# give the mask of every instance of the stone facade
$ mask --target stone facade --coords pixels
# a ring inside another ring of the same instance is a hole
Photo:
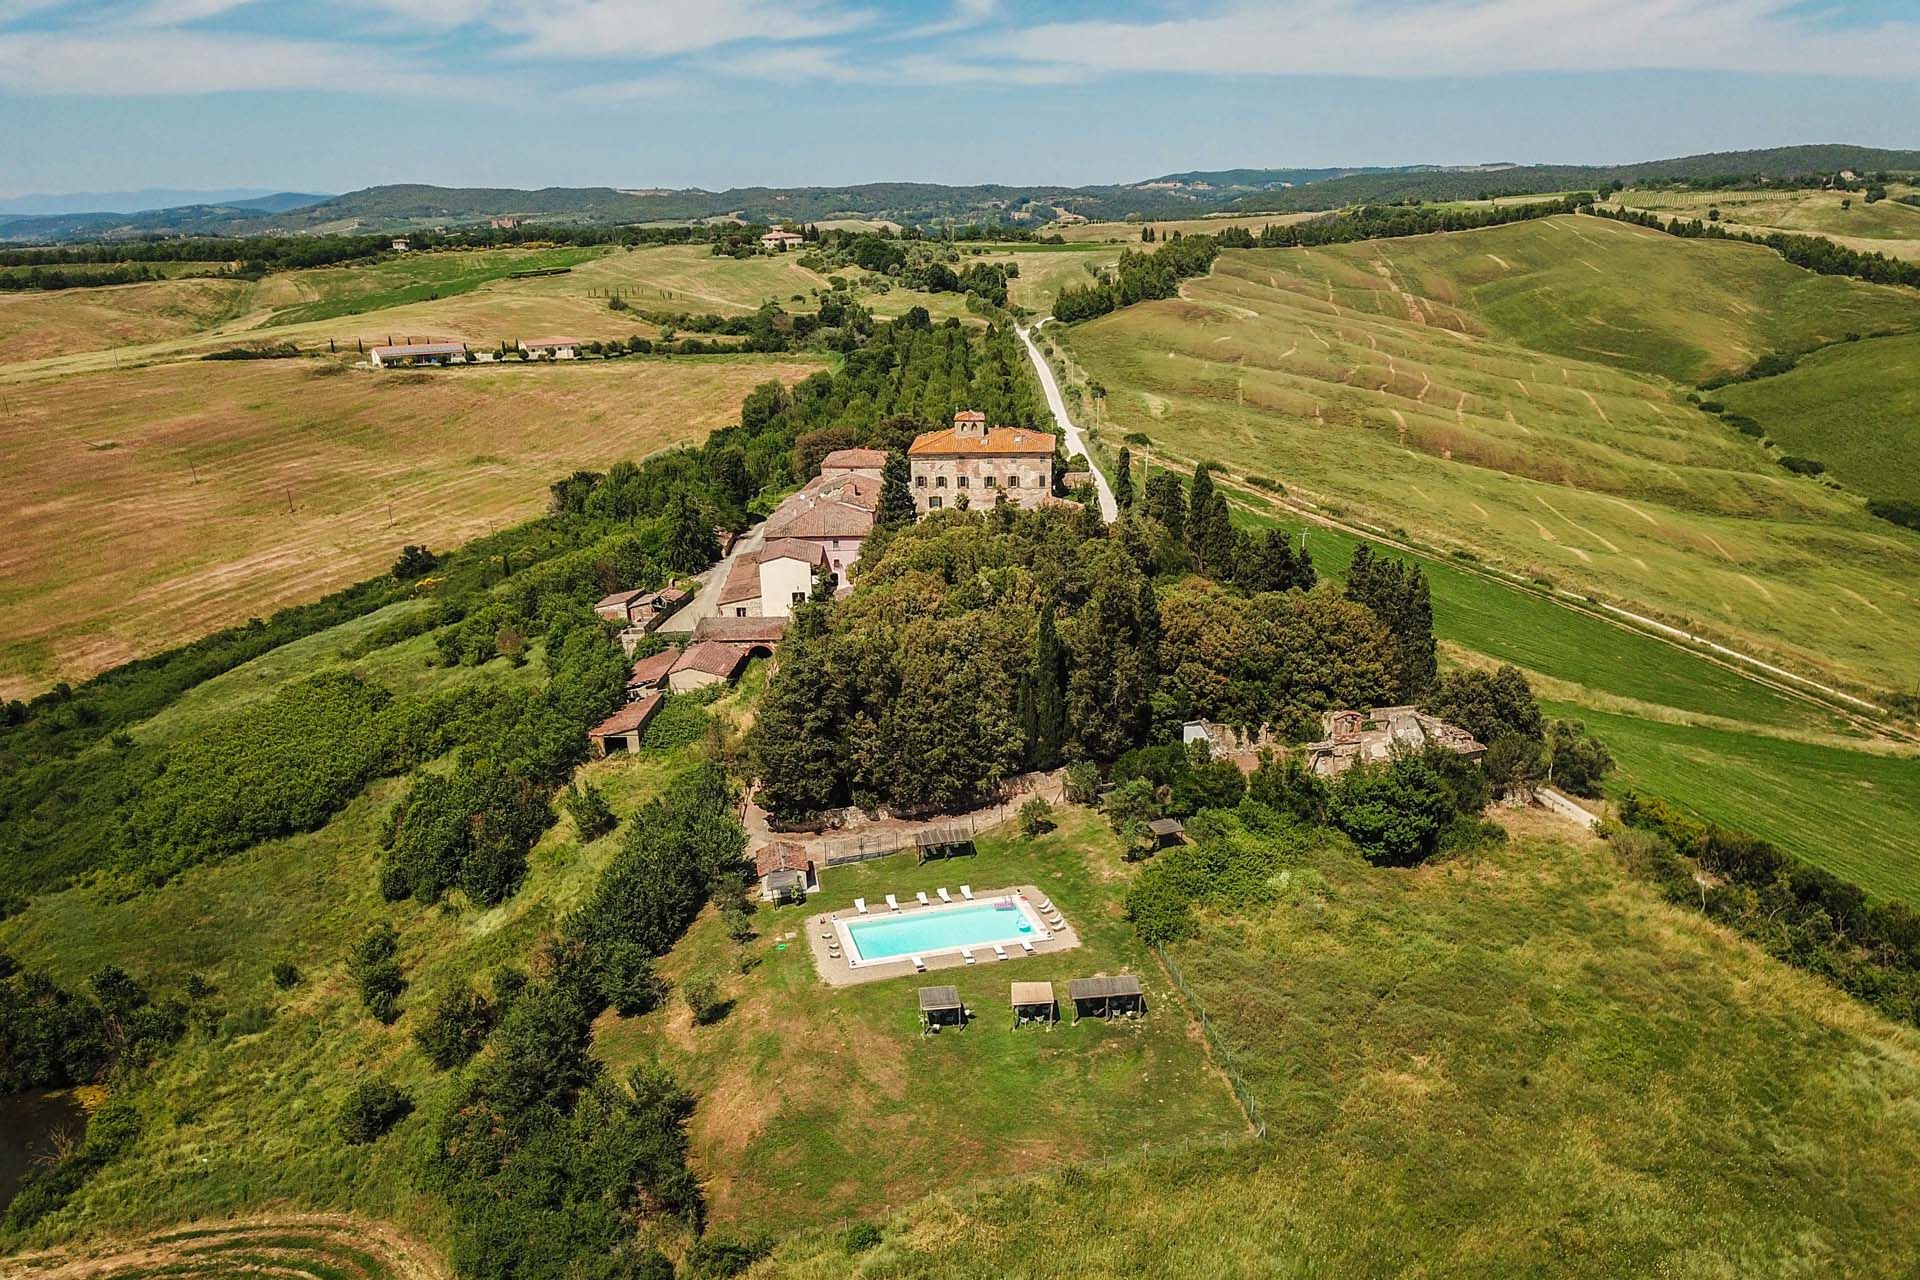
[[[1002,497],[1023,509],[1046,505],[1052,492],[1053,435],[1024,428],[988,427],[984,415],[972,410],[957,414],[953,428],[919,435],[909,450],[912,493],[918,514],[957,507],[963,494],[970,508],[991,507]]]

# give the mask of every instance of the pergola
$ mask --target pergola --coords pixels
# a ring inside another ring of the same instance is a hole
[[[1057,1021],[1057,1007],[1051,982],[1018,981],[1011,983],[1011,1005],[1013,1012],[1015,1029],[1029,1021],[1043,1021],[1050,1025]]]
[[[962,826],[950,825],[927,828],[917,833],[914,839],[917,855],[917,861],[922,862],[938,858],[947,858],[969,854],[974,851],[972,833]]]
[[[1145,1013],[1144,993],[1138,978],[1133,975],[1119,975],[1069,980],[1069,996],[1074,1008],[1074,1020],[1076,1024],[1082,1015],[1110,1018],[1117,1012],[1137,1016]]]
[[[933,1034],[941,1026],[950,1025],[963,1028],[965,1024],[965,1008],[954,985],[918,988],[919,1016],[923,1035]]]
[[[1153,838],[1158,849],[1184,840],[1184,825],[1178,818],[1160,818],[1147,822],[1148,829]]]

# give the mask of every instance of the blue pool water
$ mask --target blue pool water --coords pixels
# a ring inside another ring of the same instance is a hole
[[[909,910],[904,913],[848,923],[853,945],[862,960],[873,960],[1021,940],[1034,934],[1034,924],[1017,905],[985,901],[950,908]]]

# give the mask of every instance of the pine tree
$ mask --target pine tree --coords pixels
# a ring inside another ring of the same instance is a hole
[[[896,528],[911,525],[916,520],[916,511],[910,487],[910,464],[904,452],[896,450],[889,453],[883,468],[882,485],[876,517],[876,526],[880,528]]]
[[[1123,447],[1120,451],[1113,488],[1117,505],[1120,511],[1127,512],[1133,507],[1134,495],[1130,449]]]
[[[1187,500],[1185,490],[1177,476],[1165,470],[1151,475],[1145,483],[1144,502],[1146,514],[1158,522],[1175,542],[1184,543],[1187,520]]]
[[[663,561],[674,572],[692,573],[706,569],[721,557],[718,540],[712,525],[689,495],[683,491],[676,493]]]

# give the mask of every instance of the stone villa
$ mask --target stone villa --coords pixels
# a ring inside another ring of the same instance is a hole
[[[1045,505],[1051,495],[1055,436],[1026,428],[989,427],[985,415],[977,410],[956,413],[953,427],[917,436],[908,450],[914,501],[918,514],[955,506],[964,494],[970,506],[993,506],[1003,494],[1009,502],[1026,509]]]
[[[789,617],[794,606],[808,599],[816,570],[832,572],[838,590],[848,589],[850,571],[875,523],[886,455],[879,450],[849,449],[835,452],[824,458],[820,475],[781,503],[764,525],[764,541],[757,551],[737,557],[729,570],[719,601],[722,617]]]

